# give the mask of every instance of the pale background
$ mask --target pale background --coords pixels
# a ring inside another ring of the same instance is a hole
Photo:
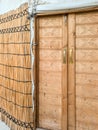
[[[28,2],[28,0],[0,0],[0,14],[4,13],[10,10],[12,10],[18,7],[22,4],[26,2]],[[73,3],[71,2],[77,2],[75,1],[79,2],[80,1],[80,2],[84,1],[88,1],[91,2],[89,1],[93,2],[98,0],[41,0],[39,1],[43,1],[44,3],[44,1],[48,3],[54,3],[52,4],[57,3],[61,3],[66,2],[64,3],[69,2]]]

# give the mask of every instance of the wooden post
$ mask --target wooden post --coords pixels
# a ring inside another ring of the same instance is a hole
[[[76,130],[75,126],[76,122],[76,112],[75,108],[76,110],[75,105],[76,107],[75,103],[76,105],[75,100],[75,14],[69,14],[68,17],[68,130]]]
[[[68,83],[67,85],[68,78],[67,71],[68,67],[67,69],[68,66],[66,65],[68,65],[67,58],[68,45],[66,44],[68,43],[67,40],[67,16],[63,16],[63,41],[62,56],[62,62],[63,60],[62,67],[62,130],[67,130],[67,126],[68,128],[67,123],[67,113],[68,115],[67,110],[67,99],[68,101],[67,96],[67,90],[68,92],[67,87]]]

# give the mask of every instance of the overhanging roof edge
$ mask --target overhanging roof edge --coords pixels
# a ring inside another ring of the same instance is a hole
[[[84,0],[86,1],[78,2],[73,1],[75,2],[67,2],[59,4],[60,3],[56,4],[49,4],[41,5],[37,5],[36,9],[36,13],[41,14],[39,13],[44,13],[57,11],[61,11],[68,10],[66,11],[76,9],[90,8],[93,7],[98,7],[98,0],[91,0],[93,1],[89,0]]]

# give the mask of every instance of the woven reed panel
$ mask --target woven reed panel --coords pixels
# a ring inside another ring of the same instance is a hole
[[[31,130],[33,126],[33,122],[32,103],[31,82],[31,76],[30,53],[30,29],[29,20],[27,19],[28,11],[27,6],[26,4],[14,11],[9,12],[3,15],[0,15],[0,104],[1,120],[5,122],[10,128],[12,130]]]

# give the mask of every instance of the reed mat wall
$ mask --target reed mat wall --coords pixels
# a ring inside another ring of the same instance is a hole
[[[32,103],[31,83],[31,77],[30,52],[30,26],[29,21],[27,18],[28,12],[28,8],[26,3],[16,10],[12,11],[11,11],[3,15],[0,15],[0,119],[6,123],[10,128],[12,130],[31,130],[33,127],[33,122]]]

